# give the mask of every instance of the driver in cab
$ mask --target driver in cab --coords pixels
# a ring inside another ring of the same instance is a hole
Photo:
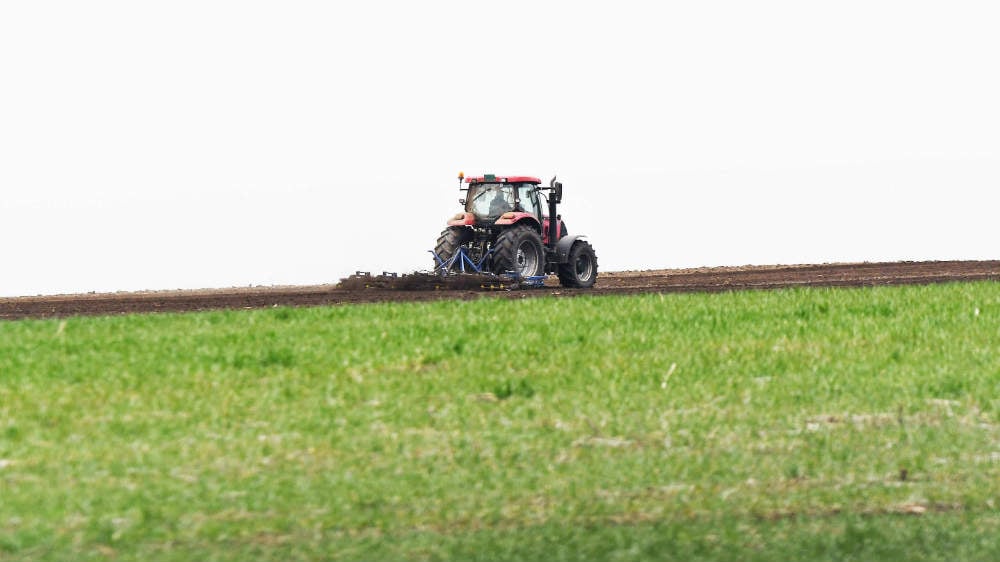
[[[497,190],[495,195],[490,205],[490,216],[498,216],[513,209],[506,199],[505,195],[502,190]]]

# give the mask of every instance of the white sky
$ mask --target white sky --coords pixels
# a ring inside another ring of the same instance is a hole
[[[158,2],[2,2],[0,15],[0,295],[334,282],[357,269],[406,271],[428,267],[435,237],[458,209],[457,172],[559,176],[566,186],[562,211],[572,232],[589,234],[604,271],[687,266],[855,261],[998,258],[995,203],[1000,177],[1000,7],[995,2],[809,1],[783,2]]]

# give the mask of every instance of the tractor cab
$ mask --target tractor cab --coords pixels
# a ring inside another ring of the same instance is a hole
[[[498,178],[494,176],[485,176],[481,178],[468,178],[467,198],[464,200],[466,213],[471,213],[477,222],[495,222],[506,213],[527,213],[540,222],[542,218],[542,211],[538,191],[539,180],[535,178],[512,177]]]

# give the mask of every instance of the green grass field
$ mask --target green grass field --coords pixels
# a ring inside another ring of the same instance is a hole
[[[498,300],[0,322],[0,560],[775,560],[997,560],[1000,551],[1000,284],[974,283],[875,289],[812,289],[702,295]]]

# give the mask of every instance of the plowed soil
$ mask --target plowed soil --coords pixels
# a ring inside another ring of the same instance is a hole
[[[939,261],[935,262],[910,262],[731,267],[613,272],[602,272],[594,288],[586,290],[560,288],[554,278],[538,289],[500,290],[443,287],[435,290],[398,290],[347,282],[352,288],[342,288],[335,285],[245,288],[0,298],[0,319],[10,319],[225,309],[246,309],[282,306],[319,306],[397,301],[425,301],[445,299],[510,298],[560,298],[583,295],[629,294],[683,292],[708,292],[812,286],[867,286],[934,283],[977,280],[1000,280],[1000,261]]]

